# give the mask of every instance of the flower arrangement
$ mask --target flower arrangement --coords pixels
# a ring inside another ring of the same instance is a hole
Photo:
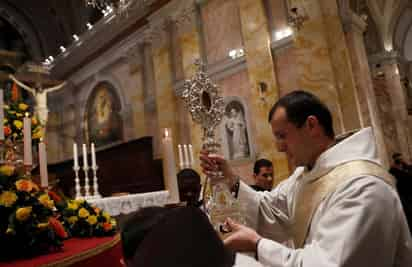
[[[18,173],[18,168],[14,165],[0,165],[0,261],[8,260],[25,257],[32,257],[44,253],[60,249],[62,248],[64,240],[73,236],[80,237],[103,236],[112,235],[116,233],[116,222],[109,214],[97,208],[92,206],[84,200],[67,200],[52,191],[44,191],[35,183],[30,179]]]
[[[23,119],[26,114],[31,117],[32,139],[34,144],[38,143],[40,139],[43,135],[43,126],[39,123],[39,119],[31,112],[29,106],[23,102],[13,102],[8,105],[4,105],[5,112],[4,125],[4,129],[5,137],[9,139],[14,142],[18,141],[23,139]]]
[[[87,201],[83,200],[70,200],[66,202],[64,206],[59,206],[60,211],[62,216],[59,218],[66,227],[71,236],[80,237],[103,236],[113,235],[116,231],[116,222],[107,212],[103,211],[96,207],[91,206]]]
[[[5,260],[23,257],[30,257],[42,253],[46,253],[52,250],[59,249],[62,245],[62,241],[68,237],[67,233],[60,221],[54,217],[55,203],[45,191],[40,190],[38,186],[32,180],[25,178],[20,178],[13,165],[2,165],[0,168],[0,248],[0,260]]]

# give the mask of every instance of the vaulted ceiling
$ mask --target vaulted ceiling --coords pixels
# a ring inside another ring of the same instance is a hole
[[[59,50],[59,45],[65,45],[71,42],[71,36],[76,33],[76,35],[86,30],[86,23],[89,21],[96,21],[102,14],[91,8],[86,8],[84,0],[72,0],[68,1],[54,0],[31,1],[27,0],[23,1],[5,0],[0,0],[0,26],[1,30],[0,41],[0,49],[5,49],[10,48],[20,50],[28,55],[27,57],[37,61],[41,61],[45,55],[56,54]]]

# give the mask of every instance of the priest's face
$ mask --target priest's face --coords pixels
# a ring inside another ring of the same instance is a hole
[[[299,166],[308,166],[311,162],[312,157],[313,153],[313,141],[310,134],[308,134],[305,124],[299,128],[294,124],[288,120],[286,111],[284,107],[278,107],[272,117],[271,123],[272,131],[274,136],[278,151],[285,152],[288,158],[293,161],[294,165]]]

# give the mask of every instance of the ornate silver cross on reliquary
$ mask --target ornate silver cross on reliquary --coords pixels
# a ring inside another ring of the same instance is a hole
[[[219,153],[221,145],[216,139],[215,130],[219,125],[224,115],[224,103],[223,99],[220,95],[218,86],[213,83],[204,70],[205,66],[200,60],[196,60],[197,71],[191,79],[185,81],[182,97],[192,117],[193,121],[201,126],[203,131],[202,142],[203,142],[202,149],[208,151],[209,154]],[[229,179],[224,177],[222,171],[217,171],[207,174],[203,190],[203,199],[206,211],[210,217],[212,224],[216,230],[222,232],[222,226],[228,216],[239,223],[245,223],[241,211],[239,202],[233,197],[230,191],[230,183]],[[209,186],[210,194],[206,196],[207,187]]]

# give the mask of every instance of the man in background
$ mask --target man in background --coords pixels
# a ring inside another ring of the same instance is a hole
[[[273,166],[271,161],[262,158],[262,159],[257,160],[254,165],[253,172],[254,172],[253,176],[255,181],[255,184],[250,186],[257,191],[269,191],[272,189],[273,183]]]

